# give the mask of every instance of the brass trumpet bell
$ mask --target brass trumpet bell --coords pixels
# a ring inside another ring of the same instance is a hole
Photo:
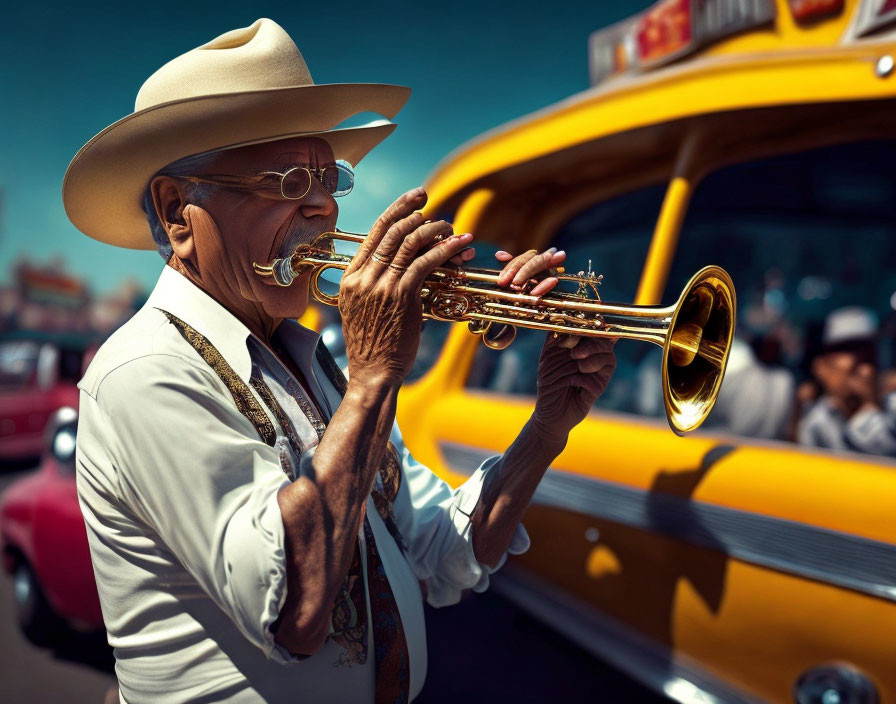
[[[680,435],[699,427],[711,410],[721,386],[734,333],[736,302],[733,284],[726,271],[716,266],[708,266],[696,273],[687,284],[673,310],[663,346],[662,375],[665,411],[671,428]]]
[[[503,349],[514,341],[515,326],[588,337],[626,338],[647,341],[663,348],[662,371],[664,402],[669,425],[679,436],[698,427],[710,412],[722,382],[735,327],[736,298],[730,275],[718,266],[705,267],[692,277],[675,305],[667,307],[626,305],[602,302],[597,290],[602,277],[595,276],[590,270],[576,275],[558,274],[560,281],[578,286],[574,294],[555,290],[541,296],[497,286],[499,271],[474,268],[437,267],[426,279],[420,295],[424,318],[453,322],[465,321],[490,349]],[[345,270],[353,255],[336,252],[336,241],[361,243],[366,235],[344,232],[325,232],[309,244],[300,245],[290,257],[276,260],[267,265],[253,264],[259,276],[272,277],[278,285],[289,286],[301,272],[310,272],[311,295],[323,304],[338,305],[338,294],[323,290],[323,274],[331,269]]]

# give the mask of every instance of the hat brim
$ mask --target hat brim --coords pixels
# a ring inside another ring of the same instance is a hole
[[[394,130],[395,125],[387,121],[351,128],[335,129],[337,125],[360,112],[374,112],[391,120],[406,102],[411,90],[405,87],[381,84],[322,84],[207,96],[164,103],[129,115],[100,132],[78,152],[67,169],[63,185],[63,200],[67,216],[80,231],[102,242],[133,249],[156,249],[141,205],[143,194],[152,176],[164,166],[187,156],[207,151],[302,136],[319,136],[330,144],[336,158],[357,164],[367,153]]]

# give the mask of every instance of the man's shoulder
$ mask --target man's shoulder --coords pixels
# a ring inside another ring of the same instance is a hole
[[[841,422],[843,419],[842,415],[834,408],[832,402],[825,396],[821,396],[814,402],[805,415],[805,421],[809,424],[815,424],[817,423],[828,424],[832,422]]]
[[[78,385],[84,393],[96,398],[102,384],[113,372],[141,374],[141,368],[148,364],[157,363],[175,366],[179,365],[194,367],[202,362],[191,346],[187,343],[161,310],[145,305],[134,316],[111,335],[99,349]]]

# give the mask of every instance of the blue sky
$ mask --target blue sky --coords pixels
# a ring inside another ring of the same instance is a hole
[[[4,10],[5,37],[0,49],[0,129],[5,137],[0,148],[0,185],[5,197],[0,234],[0,281],[8,281],[10,264],[24,253],[40,263],[58,255],[97,292],[109,291],[126,278],[135,278],[150,289],[163,263],[153,252],[135,252],[102,245],[79,233],[66,219],[60,196],[62,177],[72,156],[92,135],[133,110],[133,101],[142,82],[164,62],[232,28],[245,26],[264,15],[283,25],[299,46],[317,83],[382,82],[408,85],[414,90],[408,105],[397,117],[398,130],[358,166],[356,191],[341,201],[340,227],[363,231],[398,194],[421,183],[443,155],[479,133],[587,88],[587,38],[591,31],[628,16],[651,4],[648,0],[607,0],[563,3],[462,1],[444,5],[424,2],[238,3],[227,0],[212,4],[180,0],[142,5],[97,3],[85,9],[77,3],[20,3]]]

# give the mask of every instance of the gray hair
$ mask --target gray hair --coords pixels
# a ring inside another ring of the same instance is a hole
[[[189,156],[171,163],[159,170],[149,181],[143,195],[142,204],[158,252],[167,263],[173,252],[168,235],[156,212],[150,185],[153,179],[161,175],[176,176],[193,176],[205,172],[218,150],[216,150]],[[210,194],[212,188],[211,184],[199,184],[184,180],[184,193],[191,203],[198,205]]]

